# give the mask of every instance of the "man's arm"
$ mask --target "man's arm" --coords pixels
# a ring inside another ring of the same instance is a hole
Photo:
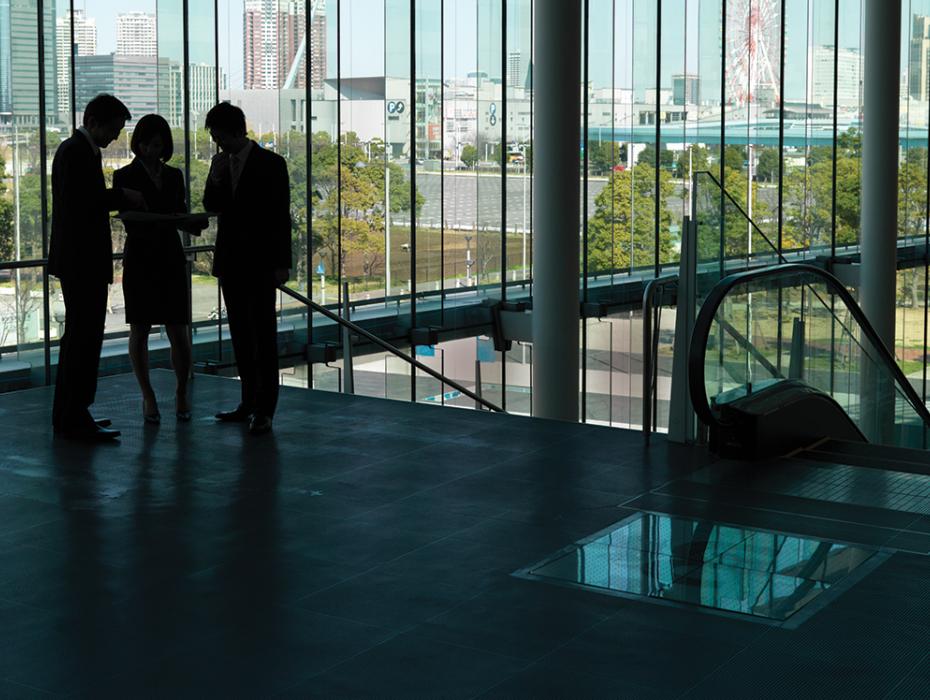
[[[222,152],[213,157],[203,196],[203,206],[207,212],[224,212],[229,206],[231,190],[229,181],[230,177],[228,155]]]

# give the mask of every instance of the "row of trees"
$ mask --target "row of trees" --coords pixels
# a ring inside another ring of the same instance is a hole
[[[288,158],[291,179],[293,232],[299,279],[306,279],[307,230],[314,250],[326,259],[329,273],[345,269],[347,259],[360,266],[369,282],[382,272],[385,253],[385,207],[388,201],[393,214],[410,211],[410,184],[405,169],[385,158],[385,145],[379,141],[363,143],[353,131],[342,135],[341,162],[337,163],[339,149],[326,132],[310,135],[311,168],[307,169],[307,136],[297,133],[252,135],[264,144],[276,139],[273,147]],[[664,203],[690,194],[683,182],[691,171],[719,169],[719,150],[695,145],[685,152],[659,151],[659,189],[656,193],[656,153],[652,144],[639,151],[635,167],[627,169],[626,143],[589,144],[590,172],[607,175],[608,183],[597,198],[589,229],[589,270],[619,269],[653,263],[657,229],[660,261],[674,257],[676,214]],[[861,154],[861,135],[853,129],[837,138],[834,182],[834,148],[814,147],[785,158],[783,177],[783,248],[804,249],[829,244],[834,231],[834,192],[836,244],[855,243],[858,237]],[[21,257],[42,258],[41,178],[38,139],[21,136],[20,156],[23,173],[19,178]],[[927,150],[909,147],[899,169],[899,236],[923,235],[927,218]],[[777,232],[775,212],[780,155],[777,148],[756,147],[753,154],[753,217],[773,241]],[[207,131],[200,129],[192,140],[189,170],[192,206],[198,208],[214,148]],[[747,210],[748,154],[746,148],[729,144],[724,151],[726,187]],[[13,259],[14,217],[11,178],[0,179],[0,259]],[[172,164],[183,168],[183,132],[175,131],[176,152]],[[48,132],[50,152],[60,140],[60,134]],[[654,197],[662,200],[657,223]],[[418,192],[416,206],[419,213],[425,200]],[[389,179],[391,190],[388,197],[384,187]],[[0,173],[7,165],[0,159]]]

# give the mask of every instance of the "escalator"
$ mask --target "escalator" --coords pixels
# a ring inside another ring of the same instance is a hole
[[[930,433],[930,413],[845,286],[828,272],[811,265],[786,263],[728,274],[706,294],[694,324],[688,356],[688,390],[697,417],[708,429],[711,448],[723,454],[751,458],[785,455],[809,447],[826,455],[861,454],[866,445],[927,450]],[[916,451],[901,459],[921,461]]]

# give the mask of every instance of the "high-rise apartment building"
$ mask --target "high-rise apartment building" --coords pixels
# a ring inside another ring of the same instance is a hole
[[[135,11],[117,14],[117,42],[116,55],[123,56],[136,56],[157,57],[157,33],[156,14]]]
[[[325,0],[318,0],[313,4],[310,31],[310,44],[308,48],[310,52],[310,84],[313,89],[322,89],[326,77],[327,21]]]
[[[909,49],[908,62],[907,93],[914,100],[926,101],[930,95],[930,16],[915,15],[912,20],[912,28]]]
[[[305,86],[307,77],[305,34],[307,0],[245,0],[243,25],[244,29],[244,89],[262,89],[301,88]],[[321,88],[325,77],[326,24],[325,1],[311,1],[311,14],[310,67],[312,86]]]
[[[56,29],[57,55],[57,78],[58,92],[60,104],[59,109],[63,112],[67,112],[67,103],[70,99],[71,67],[69,58],[73,56],[88,56],[95,55],[97,51],[97,28],[95,18],[87,17],[84,10],[76,9],[73,14],[69,11],[58,18]],[[73,46],[72,43],[72,23],[73,25]],[[71,52],[67,49],[71,45]]]

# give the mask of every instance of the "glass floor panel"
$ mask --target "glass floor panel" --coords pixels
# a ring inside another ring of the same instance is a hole
[[[638,595],[778,621],[786,620],[824,592],[837,584],[876,554],[876,550],[845,544],[654,513],[639,513],[565,549],[523,572],[531,577],[558,581],[601,591]]]

